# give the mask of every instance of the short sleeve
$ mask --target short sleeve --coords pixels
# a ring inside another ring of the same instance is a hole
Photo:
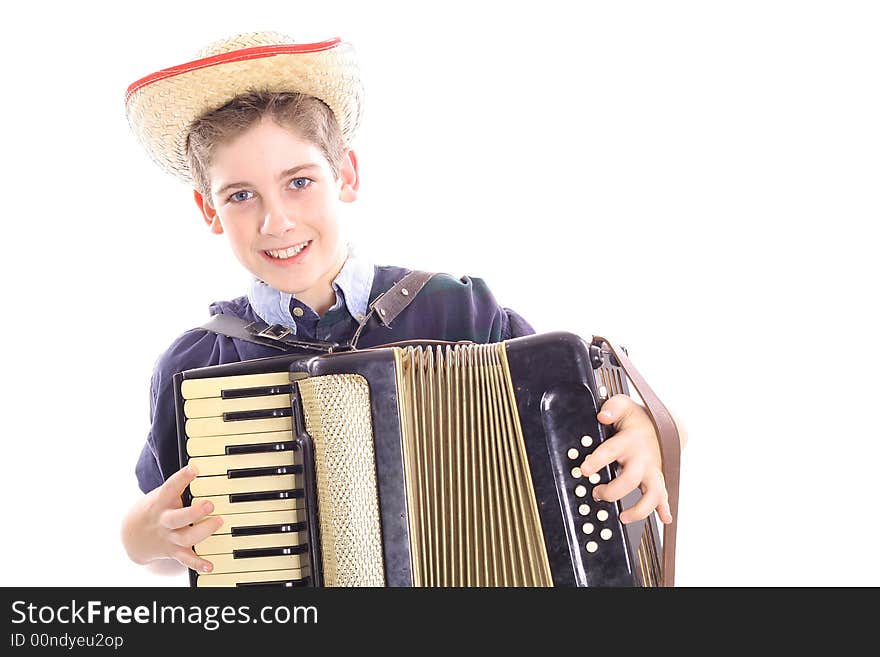
[[[500,309],[502,316],[501,318],[502,322],[501,340],[505,340],[513,338],[526,336],[535,334],[534,328],[523,317],[513,310],[504,307]]]
[[[484,280],[480,278],[472,278],[464,277],[462,281],[469,281],[472,287],[470,302],[475,329],[474,334],[477,342],[496,342],[518,337],[534,334],[535,330],[525,319],[514,310],[500,305]],[[488,330],[478,328],[482,326],[488,326]]]

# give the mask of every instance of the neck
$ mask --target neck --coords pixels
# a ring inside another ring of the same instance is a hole
[[[334,263],[320,279],[309,289],[294,296],[314,310],[316,314],[322,317],[336,302],[336,296],[332,286],[333,281],[339,273],[345,262],[348,254],[347,248],[341,246]]]

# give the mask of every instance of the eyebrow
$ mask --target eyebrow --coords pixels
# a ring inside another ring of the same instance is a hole
[[[305,163],[286,170],[279,174],[278,179],[282,179],[306,169],[313,168],[321,168],[317,163]],[[220,196],[225,192],[234,188],[253,186],[247,182],[234,182],[223,185],[220,189],[215,192],[216,196]]]

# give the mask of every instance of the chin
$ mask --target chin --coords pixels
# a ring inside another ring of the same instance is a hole
[[[315,282],[310,280],[303,283],[301,279],[297,281],[291,281],[287,279],[270,278],[269,280],[263,279],[276,289],[284,293],[299,295],[305,292],[314,286]]]

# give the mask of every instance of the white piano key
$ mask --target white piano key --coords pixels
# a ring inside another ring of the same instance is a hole
[[[240,583],[251,583],[298,580],[303,578],[303,569],[298,567],[293,569],[261,571],[257,572],[247,572],[216,574],[197,574],[197,587],[228,587],[235,586]]]
[[[216,398],[195,399],[186,401],[184,405],[184,413],[187,418],[199,418],[221,416],[226,413],[290,407],[291,403],[290,394],[271,395],[228,399]]]
[[[248,572],[285,569],[301,568],[308,565],[308,559],[306,555],[295,554],[291,555],[260,557],[234,558],[232,554],[213,554],[209,559],[215,568],[212,572],[217,574],[239,572]]]
[[[207,436],[195,438],[189,438],[186,443],[187,454],[192,457],[197,456],[224,455],[227,446],[262,444],[260,443],[276,443],[289,442],[293,440],[293,431],[276,431],[272,432],[245,434],[233,434],[221,436]]]
[[[230,534],[214,535],[195,545],[195,552],[202,556],[216,554],[232,553],[234,550],[290,546],[306,543],[306,532],[281,532],[270,534],[265,534],[242,536],[231,536]]]
[[[217,476],[197,477],[190,485],[190,490],[193,497],[198,497],[228,494],[283,490],[287,490],[302,487],[301,477],[293,475],[274,475],[270,476],[251,477],[231,479],[225,476]]]
[[[235,434],[283,431],[292,431],[291,417],[284,417],[244,420],[224,421],[222,417],[206,418],[198,418],[187,420],[185,426],[185,432],[188,438],[207,436],[217,436]]]
[[[199,477],[218,475],[226,475],[228,470],[236,470],[250,468],[264,468],[290,465],[294,465],[294,451],[279,451],[277,452],[263,452],[248,454],[209,456],[190,458],[189,465],[196,467]]]
[[[304,512],[295,510],[279,511],[220,515],[224,522],[213,535],[231,534],[233,529],[259,526],[292,524],[304,520]],[[207,521],[202,519],[198,524]]]
[[[193,497],[192,506],[209,501],[215,506],[212,515],[218,515],[269,511],[290,510],[302,507],[302,500],[293,498],[232,502],[229,495],[213,495],[201,497]]]
[[[256,374],[184,380],[181,385],[181,394],[185,400],[201,398],[220,397],[224,390],[236,390],[244,388],[253,388],[277,385],[287,385],[291,384],[289,371],[270,373]]]

